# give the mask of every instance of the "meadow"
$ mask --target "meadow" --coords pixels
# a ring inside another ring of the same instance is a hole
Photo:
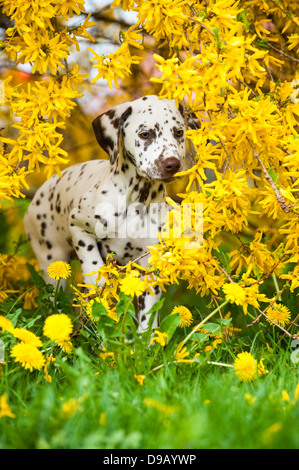
[[[103,307],[96,303],[92,307],[93,321],[84,309],[72,306],[74,294],[71,287],[77,267],[74,262],[66,293],[58,287],[53,293],[53,287],[47,286],[32,264],[26,264],[30,274],[23,282],[23,295],[5,299],[1,304],[0,320],[3,360],[1,364],[0,401],[0,448],[5,449],[240,449],[297,448],[299,444],[298,418],[299,414],[298,347],[296,341],[264,320],[248,326],[258,313],[250,305],[246,317],[241,306],[227,303],[194,333],[187,344],[188,352],[179,345],[193,330],[215,310],[215,303],[187,288],[185,282],[169,287],[154,311],[159,307],[161,322],[159,330],[169,334],[167,344],[151,341],[153,333],[137,334],[133,319],[135,312],[132,298],[121,293],[117,304],[118,322],[109,317]],[[72,331],[69,337],[69,347],[63,347],[45,335],[45,320],[58,312],[64,312],[71,319]],[[22,340],[32,344],[38,337],[43,341],[39,349],[48,360],[40,365],[29,358],[22,364],[12,354],[14,346]],[[243,351],[248,351],[258,362],[262,359],[263,373],[246,376],[236,374],[235,359]],[[172,312],[179,299],[192,314],[192,325],[179,327],[180,316]],[[298,309],[298,297],[296,292],[283,296],[283,302],[293,311]],[[24,293],[36,289],[35,307],[24,305]],[[32,332],[34,338],[20,337],[20,329]],[[24,252],[30,250],[28,243],[23,243],[17,249]],[[33,369],[26,368],[26,364],[33,364]],[[13,330],[8,326],[7,319],[13,326]],[[289,331],[297,330],[294,324]]]

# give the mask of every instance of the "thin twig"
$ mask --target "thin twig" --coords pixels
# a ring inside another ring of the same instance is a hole
[[[263,312],[265,312],[271,307],[272,307],[275,302],[276,302],[277,298],[279,298],[283,292],[285,288],[284,286],[277,294],[275,298],[269,304],[264,310]],[[262,312],[259,310],[261,312],[251,323],[246,325],[248,327],[250,327],[259,321],[262,316]]]
[[[224,177],[226,172],[229,166],[231,159],[231,155],[226,148],[220,136],[218,136],[219,141],[221,145],[227,156],[227,158],[224,164],[222,176],[223,179]],[[212,121],[212,119],[210,111],[207,111],[210,121]]]
[[[291,207],[286,203],[282,195],[281,195],[269,173],[263,163],[260,157],[260,156],[253,146],[251,142],[247,136],[247,139],[253,151],[254,156],[256,157],[260,164],[263,170],[264,175],[266,179],[269,183],[275,194],[277,200],[283,212],[287,213],[291,211]]]
[[[276,48],[270,43],[268,43],[268,46],[272,49],[278,52],[282,55],[295,62],[299,63],[299,59],[298,59],[287,54],[281,49]]]
[[[275,0],[268,0],[272,3],[282,11],[284,15],[286,15],[298,29],[299,26],[298,23],[296,23],[289,12],[282,8],[280,4]]]
[[[289,323],[291,324],[288,327],[287,331],[289,331],[292,327],[292,326],[296,325],[296,322],[299,317],[299,314],[297,314],[297,315],[293,321]],[[277,344],[277,346],[279,342],[284,338],[285,334],[285,332],[279,339]]]
[[[284,331],[284,333],[290,337],[293,337],[293,335],[292,335],[286,330],[276,322],[265,314],[263,310],[262,312],[259,308],[258,310],[261,314],[266,317],[268,321],[276,326],[283,331]]]
[[[245,87],[249,89],[253,94],[256,98],[258,96],[256,92],[247,84],[243,81],[241,79],[237,78],[237,81]]]
[[[226,269],[222,268],[219,264],[216,268],[218,268],[224,275],[225,273],[225,275],[232,284],[236,284],[235,283],[233,280],[225,270]]]

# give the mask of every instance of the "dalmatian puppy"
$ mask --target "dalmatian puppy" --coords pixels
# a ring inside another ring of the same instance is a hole
[[[54,282],[47,275],[48,264],[60,259],[67,262],[76,257],[80,261],[85,284],[96,284],[97,274],[88,274],[100,269],[109,253],[114,252],[117,264],[124,265],[148,251],[148,246],[157,243],[157,234],[163,223],[165,212],[165,184],[173,180],[175,174],[183,169],[185,150],[185,122],[181,108],[177,109],[174,101],[164,99],[160,100],[154,94],[136,100],[118,105],[93,120],[92,124],[95,136],[100,146],[108,153],[110,160],[94,160],[74,165],[63,171],[61,178],[56,174],[46,181],[36,193],[25,215],[24,224],[26,233],[38,260],[39,266],[47,283]],[[144,331],[147,327],[149,318],[146,314],[160,296],[159,288],[155,290],[155,298],[146,292],[138,298],[139,322],[139,331]],[[193,114],[189,116],[189,128],[199,128],[198,121]],[[148,258],[144,257],[139,260],[140,265],[147,266]],[[156,318],[152,327],[158,326]]]

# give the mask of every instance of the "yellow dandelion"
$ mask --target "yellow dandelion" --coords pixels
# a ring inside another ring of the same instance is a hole
[[[155,342],[159,343],[161,346],[165,346],[167,337],[167,333],[165,332],[160,332],[159,330],[155,330],[156,337],[154,335],[150,341],[150,345],[151,344]]]
[[[177,306],[172,310],[171,314],[174,314],[179,313],[180,318],[181,318],[180,322],[178,326],[182,328],[185,326],[189,326],[193,322],[193,318],[192,314],[188,308],[184,306]]]
[[[138,375],[134,374],[134,377],[140,385],[143,385],[144,384],[145,376],[146,375]]]
[[[119,284],[120,286],[120,290],[125,294],[132,297],[141,295],[144,291],[145,289],[145,285],[143,281],[137,276],[132,274],[128,276],[127,276],[121,280]]]
[[[47,271],[48,274],[51,279],[55,279],[57,280],[62,279],[66,279],[70,276],[71,272],[71,266],[66,262],[58,260],[49,264]]]
[[[14,412],[13,414],[10,407],[7,402],[7,396],[6,394],[2,394],[4,395],[0,396],[0,419],[4,417],[16,418]]]
[[[62,343],[69,340],[70,335],[72,332],[73,327],[70,318],[65,314],[53,314],[47,318],[45,322],[43,331],[45,336],[46,336],[56,343]]]
[[[66,354],[71,354],[73,349],[73,346],[71,341],[69,340],[65,340],[63,341],[58,341],[56,342],[58,346],[63,350],[61,351],[68,353]]]
[[[42,342],[39,337],[38,337],[32,332],[22,328],[15,328],[12,333],[16,338],[27,344],[31,344],[33,346],[37,347],[41,347],[43,346]]]
[[[243,352],[238,354],[236,359],[234,363],[235,373],[238,376],[239,380],[243,382],[252,381],[256,378],[257,374],[257,362],[254,358],[251,353],[247,352]]]
[[[289,309],[284,305],[275,302],[272,306],[267,309],[267,315],[270,319],[271,320],[266,319],[269,323],[273,323],[270,320],[274,321],[279,325],[283,327],[290,322],[291,316]]]
[[[12,322],[7,318],[1,315],[0,316],[0,328],[2,328],[2,331],[6,331],[12,333],[14,329]]]
[[[11,356],[14,357],[16,362],[20,362],[23,368],[31,370],[31,373],[35,369],[40,370],[44,364],[45,360],[41,352],[36,347],[31,344],[27,344],[23,342],[17,344],[13,347],[11,352]]]

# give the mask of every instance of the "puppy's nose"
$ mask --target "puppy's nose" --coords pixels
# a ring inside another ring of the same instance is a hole
[[[163,163],[164,169],[166,173],[172,176],[173,175],[179,171],[181,165],[179,160],[177,158],[173,157],[168,157],[170,158],[166,158]]]

